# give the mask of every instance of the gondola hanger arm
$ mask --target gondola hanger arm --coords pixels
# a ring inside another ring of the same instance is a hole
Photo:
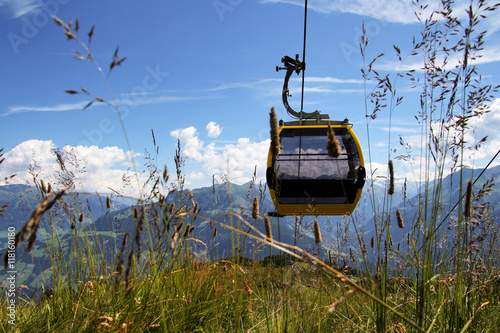
[[[291,76],[293,72],[300,75],[300,72],[305,70],[305,62],[300,61],[298,53],[295,59],[289,56],[284,56],[281,60],[285,67],[276,66],[276,71],[282,70],[286,70],[282,93],[282,100],[286,110],[290,116],[299,119],[299,121],[306,120],[311,120],[315,119],[319,122],[320,119],[329,119],[329,116],[326,114],[322,114],[317,110],[313,112],[304,112],[302,109],[299,113],[293,109],[288,102],[288,97],[292,97],[289,92],[288,83]]]

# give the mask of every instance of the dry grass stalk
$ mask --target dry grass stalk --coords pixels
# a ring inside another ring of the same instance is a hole
[[[107,209],[110,209],[111,207],[111,201],[108,195],[106,198],[106,205]]]
[[[118,262],[116,270],[117,272],[115,280],[115,289],[118,285],[119,281],[121,275],[123,271],[124,263],[124,257],[125,247],[127,242],[127,238],[128,234],[125,234],[122,240],[121,248],[120,250]]]
[[[339,158],[341,154],[341,150],[339,141],[336,138],[335,133],[332,128],[330,123],[329,121],[327,132],[328,136],[327,149],[328,155],[333,158]]]
[[[404,221],[402,217],[402,215],[399,209],[397,209],[396,212],[397,223],[399,228],[403,229],[404,227]]]
[[[252,312],[252,299],[251,299],[253,292],[249,287],[247,282],[244,279],[243,281],[244,287],[244,291],[248,298],[249,302],[246,309],[247,312],[250,313]]]
[[[280,151],[280,145],[279,132],[278,121],[274,106],[271,108],[270,117],[270,129],[271,127],[270,134],[271,137],[270,150],[273,157],[279,155]]]
[[[50,210],[53,205],[64,195],[65,191],[61,191],[55,194],[52,198],[47,196],[43,201],[42,200],[31,214],[29,219],[23,226],[19,232],[15,236],[15,248],[23,244],[27,237],[31,232],[31,236],[29,237],[26,251],[30,251],[35,243],[36,237],[36,233],[39,226],[40,220],[43,215],[46,211]],[[4,260],[4,266],[6,270],[8,261],[7,252],[5,253]]]
[[[391,160],[390,159],[388,163],[389,173],[389,182],[388,195],[392,195],[395,193],[394,174],[394,170],[393,161]]]
[[[272,243],[273,241],[272,231],[271,224],[270,220],[267,214],[264,214],[265,228],[266,232],[267,240]]]
[[[133,261],[133,256],[134,252],[132,247],[128,257],[128,262],[127,267],[125,273],[125,284],[126,288],[129,288],[129,284],[131,272]]]
[[[172,238],[171,245],[170,246],[171,250],[175,250],[179,236],[181,233],[184,223],[182,220],[177,227],[173,235],[172,234]]]
[[[259,219],[259,203],[258,196],[255,196],[253,200],[252,214],[252,218],[255,220]]]
[[[349,253],[350,257],[353,262],[356,262],[356,259],[352,251],[352,248],[349,248]]]
[[[318,219],[315,219],[313,229],[314,227],[314,233],[315,241],[317,244],[322,242],[322,238],[319,224],[317,220]]]
[[[141,235],[143,230],[144,220],[144,206],[141,206],[141,211],[140,215],[136,206],[138,216],[138,220],[136,230],[135,241],[137,248],[137,255],[139,256],[141,252]]]

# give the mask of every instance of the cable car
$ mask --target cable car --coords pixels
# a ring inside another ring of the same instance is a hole
[[[286,67],[277,69],[287,69],[283,90],[283,102],[288,113],[299,120],[291,122],[280,121],[278,132],[279,153],[273,153],[272,146],[269,151],[267,164],[266,179],[276,211],[271,214],[279,216],[296,215],[347,215],[352,213],[360,198],[365,181],[366,174],[361,146],[348,120],[340,121],[326,121],[330,117],[317,111],[311,113],[297,112],[290,107],[287,100],[289,95],[288,86],[288,80],[294,71],[298,73],[304,69],[304,64],[298,60],[298,54],[296,59],[286,56],[282,60]],[[330,126],[333,131],[340,150],[338,156],[332,157],[327,150],[328,137],[327,133]]]

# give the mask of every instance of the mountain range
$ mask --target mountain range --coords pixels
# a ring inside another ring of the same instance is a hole
[[[49,254],[56,243],[66,259],[70,261],[69,253],[76,250],[71,240],[76,234],[83,235],[83,230],[94,238],[90,244],[105,250],[107,262],[116,261],[122,239],[126,233],[130,239],[136,236],[137,218],[133,216],[137,203],[111,195],[108,208],[107,196],[94,193],[67,193],[63,198],[64,203],[57,204],[43,217],[33,249],[27,254],[24,244],[16,251],[17,284],[26,286],[31,290],[38,290],[50,286],[54,258]],[[180,192],[170,192],[166,197],[165,206],[175,205],[193,211],[195,204],[198,216],[183,216],[182,221],[194,228],[189,236],[192,245],[196,247],[199,259],[208,260],[217,260],[238,255],[258,261],[279,253],[274,249],[260,245],[253,240],[210,222],[210,220],[235,227],[251,234],[256,234],[231,212],[240,216],[261,232],[266,233],[262,214],[275,210],[264,185],[254,184],[238,185],[226,182],[222,184]],[[385,186],[377,185],[370,187],[366,185],[362,198],[352,217],[318,217],[324,240],[321,247],[323,257],[330,251],[339,255],[350,247],[359,247],[354,232],[355,223],[363,239],[368,240],[375,235],[373,211],[377,212],[377,220],[382,216],[390,216],[393,222],[389,225],[394,243],[403,242],[412,229],[417,219],[422,196],[396,193],[389,206],[386,202]],[[0,218],[0,253],[3,257],[7,248],[9,227],[19,231],[41,199],[35,187],[23,185],[0,185],[0,207],[8,205]],[[287,218],[271,218],[272,232],[274,238],[288,244],[295,244],[310,251],[318,251],[312,232],[313,217],[301,219]],[[149,229],[153,239],[165,234],[166,223],[162,225],[167,209],[154,204],[148,203],[145,210],[150,218],[141,238],[144,248],[148,246],[148,234],[145,230]],[[439,216],[444,217],[459,200],[459,175],[455,173],[443,179],[439,195],[442,211]],[[500,166],[486,170],[474,187],[475,194],[489,181],[500,176]],[[490,182],[490,194],[477,202],[500,203],[500,185]],[[260,200],[260,218],[252,220],[252,202],[256,195]],[[481,170],[463,169],[463,187],[465,191],[466,181],[479,174]],[[395,209],[401,210],[406,226],[401,232],[396,226]],[[0,280],[5,281],[7,272],[3,269],[0,273]],[[432,193],[436,186],[429,183],[428,193]],[[494,211],[493,216],[498,223],[500,214]],[[454,218],[456,210],[449,215]],[[171,227],[179,226],[176,221]],[[351,235],[343,240],[346,233]],[[213,235],[217,226],[217,236]]]

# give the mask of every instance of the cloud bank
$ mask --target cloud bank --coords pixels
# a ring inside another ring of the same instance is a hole
[[[201,171],[193,172],[188,175],[188,179],[198,180],[205,177],[210,178],[214,175],[221,176],[229,174],[230,181],[238,184],[242,184],[250,181],[256,167],[257,169],[257,178],[264,179],[267,162],[267,157],[270,141],[266,140],[259,142],[253,142],[247,138],[240,138],[235,142],[217,146],[215,142],[206,143],[201,139],[197,129],[192,126],[185,128],[177,129],[170,132],[171,136],[180,140],[183,154],[187,159],[187,163],[194,162],[202,163],[203,174]],[[215,122],[210,122],[206,127],[208,137],[213,138],[217,137],[222,133],[222,129]]]
[[[9,182],[13,183],[34,185],[33,178],[42,179],[46,183],[50,183],[55,188],[64,189],[63,181],[72,178],[76,191],[108,193],[115,191],[128,195],[136,197],[140,191],[134,186],[136,183],[134,173],[125,167],[129,160],[129,154],[118,147],[108,147],[100,148],[96,146],[80,146],[74,147],[67,145],[62,148],[56,147],[52,141],[28,140],[18,145],[4,155],[5,159],[0,168],[0,180],[13,174],[17,175]],[[64,162],[65,170],[63,170],[54,151],[58,151]],[[0,185],[4,185],[1,181]]]

